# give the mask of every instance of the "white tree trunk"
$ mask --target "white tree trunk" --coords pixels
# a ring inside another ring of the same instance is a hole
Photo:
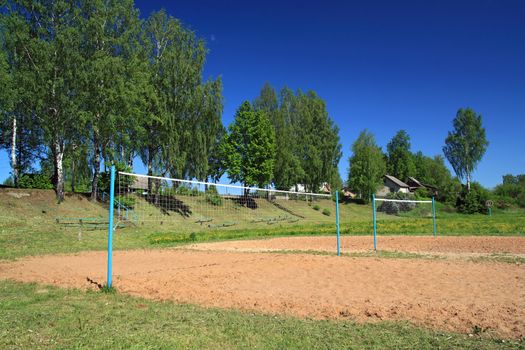
[[[54,161],[55,171],[55,186],[56,196],[59,203],[64,200],[64,180],[63,163],[64,149],[57,140],[53,144]]]
[[[17,127],[17,123],[16,116],[13,116],[12,138],[11,153],[11,161],[13,180],[15,187],[17,187],[18,183],[18,177],[19,177],[17,160],[16,153],[16,145]]]
[[[470,173],[467,173],[466,175],[467,187],[467,191],[470,192],[471,188],[471,182]]]

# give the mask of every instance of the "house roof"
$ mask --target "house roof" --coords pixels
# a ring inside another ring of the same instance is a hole
[[[408,177],[409,182],[411,182],[415,184],[420,187],[421,187],[425,186],[415,178],[413,177]]]
[[[413,177],[408,177],[409,181],[407,181],[411,184],[415,184],[419,187],[423,187],[435,190],[438,188],[432,185],[426,184],[419,181]],[[414,186],[411,187],[416,187],[417,186]]]
[[[409,188],[409,185],[408,185],[402,181],[393,176],[389,175],[385,175],[385,179],[386,178],[393,182],[400,187],[405,188]]]
[[[130,188],[135,189],[149,190],[148,189],[148,178],[142,177],[137,177],[130,186]]]

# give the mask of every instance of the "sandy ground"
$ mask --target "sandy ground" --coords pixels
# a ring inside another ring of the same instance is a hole
[[[377,249],[379,250],[454,256],[461,255],[475,255],[508,254],[520,256],[525,255],[525,237],[459,237],[405,236],[377,236]],[[287,250],[336,252],[336,236],[318,236],[316,237],[288,237],[254,240],[228,241],[196,244],[183,247],[187,249],[225,251],[248,251],[255,252]],[[341,236],[341,252],[346,253],[373,251],[373,236]]]
[[[325,255],[211,251],[165,249],[150,250],[118,251],[114,253],[114,285],[122,292],[153,299],[167,300],[213,307],[231,308],[314,318],[351,318],[358,321],[407,320],[419,325],[445,330],[469,333],[476,325],[495,337],[520,338],[525,337],[525,265],[491,262],[472,262],[463,260],[393,259],[340,257]],[[0,279],[37,282],[65,287],[92,288],[85,277],[104,283],[106,271],[106,254],[102,252],[89,252],[80,254],[33,257],[11,262],[0,262]]]

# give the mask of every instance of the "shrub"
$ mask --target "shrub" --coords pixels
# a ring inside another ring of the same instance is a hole
[[[518,195],[517,202],[517,203],[520,207],[525,208],[525,192],[523,193],[519,196]]]
[[[480,213],[487,214],[486,202],[489,198],[489,192],[478,183],[473,183],[470,192],[467,191],[466,186],[458,197],[456,203],[456,207],[458,212],[467,214]]]
[[[320,206],[317,204],[316,204],[312,206],[313,209],[317,211],[321,210],[320,209]]]
[[[516,205],[516,199],[513,198],[508,196],[496,196],[494,200],[494,205],[499,209],[507,209],[515,205]]]
[[[193,187],[191,190],[191,196],[198,196],[200,192],[199,191],[198,187]]]
[[[187,186],[183,184],[176,188],[175,193],[175,194],[180,195],[191,195],[191,189]]]
[[[221,206],[222,204],[222,198],[219,194],[215,186],[209,186],[206,190],[206,192],[205,197],[207,202],[215,206]]]
[[[416,203],[404,202],[382,202],[380,206],[378,207],[378,211],[386,213],[392,215],[397,215],[401,212],[407,212],[412,210],[416,207]],[[391,193],[386,197],[389,199],[397,199],[401,200],[414,199],[410,194],[408,194],[397,192],[398,193]]]
[[[36,173],[34,174],[25,174],[20,177],[18,181],[18,185],[20,188],[33,189],[52,189],[53,187],[50,177],[43,174]]]
[[[324,210],[323,208],[322,214],[328,216],[332,215],[331,214],[331,211],[329,209],[325,208]]]

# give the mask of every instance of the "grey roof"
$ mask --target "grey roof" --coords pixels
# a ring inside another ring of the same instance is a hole
[[[137,177],[130,186],[130,188],[135,189],[149,190],[148,189],[148,178],[144,177]]]
[[[400,187],[407,188],[409,188],[409,185],[408,185],[402,181],[393,176],[389,175],[385,175],[386,178],[393,182]]]
[[[425,186],[423,184],[413,177],[409,177],[408,179],[419,186],[421,187]]]

